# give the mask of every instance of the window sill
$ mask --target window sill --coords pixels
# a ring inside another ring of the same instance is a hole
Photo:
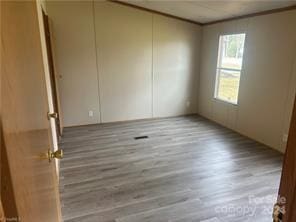
[[[236,103],[229,101],[225,100],[215,97],[213,99],[219,102],[222,102],[230,105],[237,106],[238,106],[238,103]]]

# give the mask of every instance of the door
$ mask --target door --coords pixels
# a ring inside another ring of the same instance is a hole
[[[0,221],[4,221],[4,211],[3,213],[1,198],[0,200]]]
[[[59,98],[57,82],[56,74],[55,71],[53,54],[51,37],[49,19],[48,17],[43,10],[42,10],[44,25],[45,38],[46,42],[48,61],[50,78],[51,84],[50,83],[51,87],[53,102],[54,113],[58,114],[55,119],[55,120],[57,135],[59,138],[62,134],[61,115],[60,109]]]
[[[17,211],[16,207],[15,198],[13,191],[11,179],[11,175],[8,163],[7,154],[7,150],[4,143],[2,131],[0,136],[1,138],[1,167],[0,171],[1,177],[1,190],[0,188],[1,194],[1,202],[6,204],[2,207],[3,211],[3,215],[5,210],[5,217],[8,219],[12,220],[16,218],[17,218]]]
[[[1,1],[1,94],[1,110],[3,133],[4,141],[11,178],[12,187],[18,216],[21,222],[56,222],[61,221],[59,196],[57,178],[54,161],[50,162],[46,158],[46,154],[52,147],[52,140],[49,121],[47,118],[48,102],[43,61],[36,1]],[[2,202],[4,210],[7,203]]]
[[[292,222],[296,221],[296,100],[295,100],[289,133],[286,151],[284,159],[282,174],[280,185],[279,193],[278,204],[282,211],[280,214],[279,218],[283,217],[283,222]]]

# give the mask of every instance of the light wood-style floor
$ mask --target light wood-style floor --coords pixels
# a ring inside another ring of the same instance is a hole
[[[190,222],[196,221],[211,222],[230,222],[239,221],[262,222],[272,222],[272,215],[273,200],[276,196],[280,178],[282,155],[274,150],[203,118],[198,116],[187,116],[116,123],[66,128],[60,145],[64,150],[64,158],[61,162],[61,193],[63,217],[66,222]],[[149,136],[145,139],[134,140],[138,136]]]

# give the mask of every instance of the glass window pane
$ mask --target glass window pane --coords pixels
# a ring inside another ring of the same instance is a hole
[[[243,54],[244,48],[245,34],[235,34],[233,35],[225,35],[220,37],[220,53],[219,51],[220,57],[220,63],[218,63],[218,67],[220,68],[224,68],[235,69],[241,70],[242,66]]]
[[[217,95],[216,95],[219,99],[231,102],[236,104],[238,100],[239,81],[240,79],[240,71],[232,71],[220,69],[217,69],[218,78]]]

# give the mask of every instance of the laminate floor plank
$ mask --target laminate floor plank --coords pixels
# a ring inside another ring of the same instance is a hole
[[[64,222],[186,222],[190,221],[211,222],[226,222],[253,221],[260,222],[271,221],[272,208],[275,200],[280,179],[282,160],[282,154],[260,143],[250,139],[197,115],[175,117],[100,124],[65,128],[63,137],[59,145],[64,151],[64,158],[60,164],[60,190]],[[140,136],[147,136],[147,138],[135,139]]]

